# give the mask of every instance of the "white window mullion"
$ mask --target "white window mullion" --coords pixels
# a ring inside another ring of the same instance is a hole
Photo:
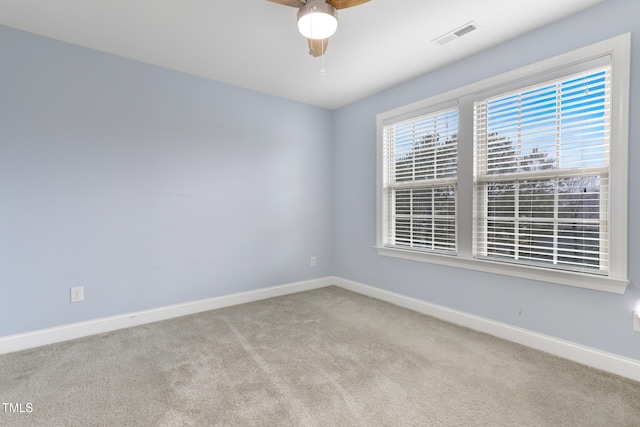
[[[558,180],[554,178],[554,201],[553,224],[553,264],[556,265],[558,264],[558,256],[559,234],[559,213],[558,215],[559,207],[559,195]]]
[[[414,247],[415,247],[414,229],[414,220],[415,218],[413,213],[414,211],[414,205],[413,201],[414,197],[414,193],[413,190],[409,190],[409,243],[410,241],[409,246]]]
[[[520,181],[515,181],[514,188],[514,198],[515,196],[514,205],[514,259],[518,260],[520,252],[520,202]]]
[[[560,91],[557,84],[556,87],[556,133],[555,137],[556,141],[561,141],[561,125],[562,121],[561,116],[562,112],[561,111],[561,106]],[[558,143],[555,150],[556,154],[557,163],[560,164],[562,163],[562,153],[560,144]]]

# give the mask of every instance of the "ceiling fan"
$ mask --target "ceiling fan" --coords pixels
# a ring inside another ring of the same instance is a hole
[[[337,28],[337,10],[356,6],[367,2],[370,0],[267,0],[275,3],[287,6],[298,8],[297,19],[299,32],[308,39],[309,54],[315,57],[321,56],[325,53],[327,46],[329,37],[334,34]]]

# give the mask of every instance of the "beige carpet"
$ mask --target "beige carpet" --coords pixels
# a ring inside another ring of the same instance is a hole
[[[444,322],[395,306],[334,287],[330,287],[190,316],[0,356],[0,400],[4,403],[22,403],[23,413],[11,413],[0,406],[0,426],[452,426],[640,426],[640,384]]]

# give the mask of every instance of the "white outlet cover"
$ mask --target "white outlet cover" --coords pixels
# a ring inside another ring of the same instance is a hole
[[[84,300],[83,289],[83,287],[74,287],[72,288],[71,289],[70,302],[74,303],[75,302],[80,302]]]
[[[634,322],[633,327],[634,331],[640,332],[640,311],[636,311],[633,313],[634,317]]]

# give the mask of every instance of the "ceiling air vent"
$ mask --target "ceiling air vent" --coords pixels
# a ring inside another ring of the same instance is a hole
[[[468,23],[431,41],[440,45],[443,45],[452,41],[460,37],[473,31],[478,28],[478,24],[472,21]]]

